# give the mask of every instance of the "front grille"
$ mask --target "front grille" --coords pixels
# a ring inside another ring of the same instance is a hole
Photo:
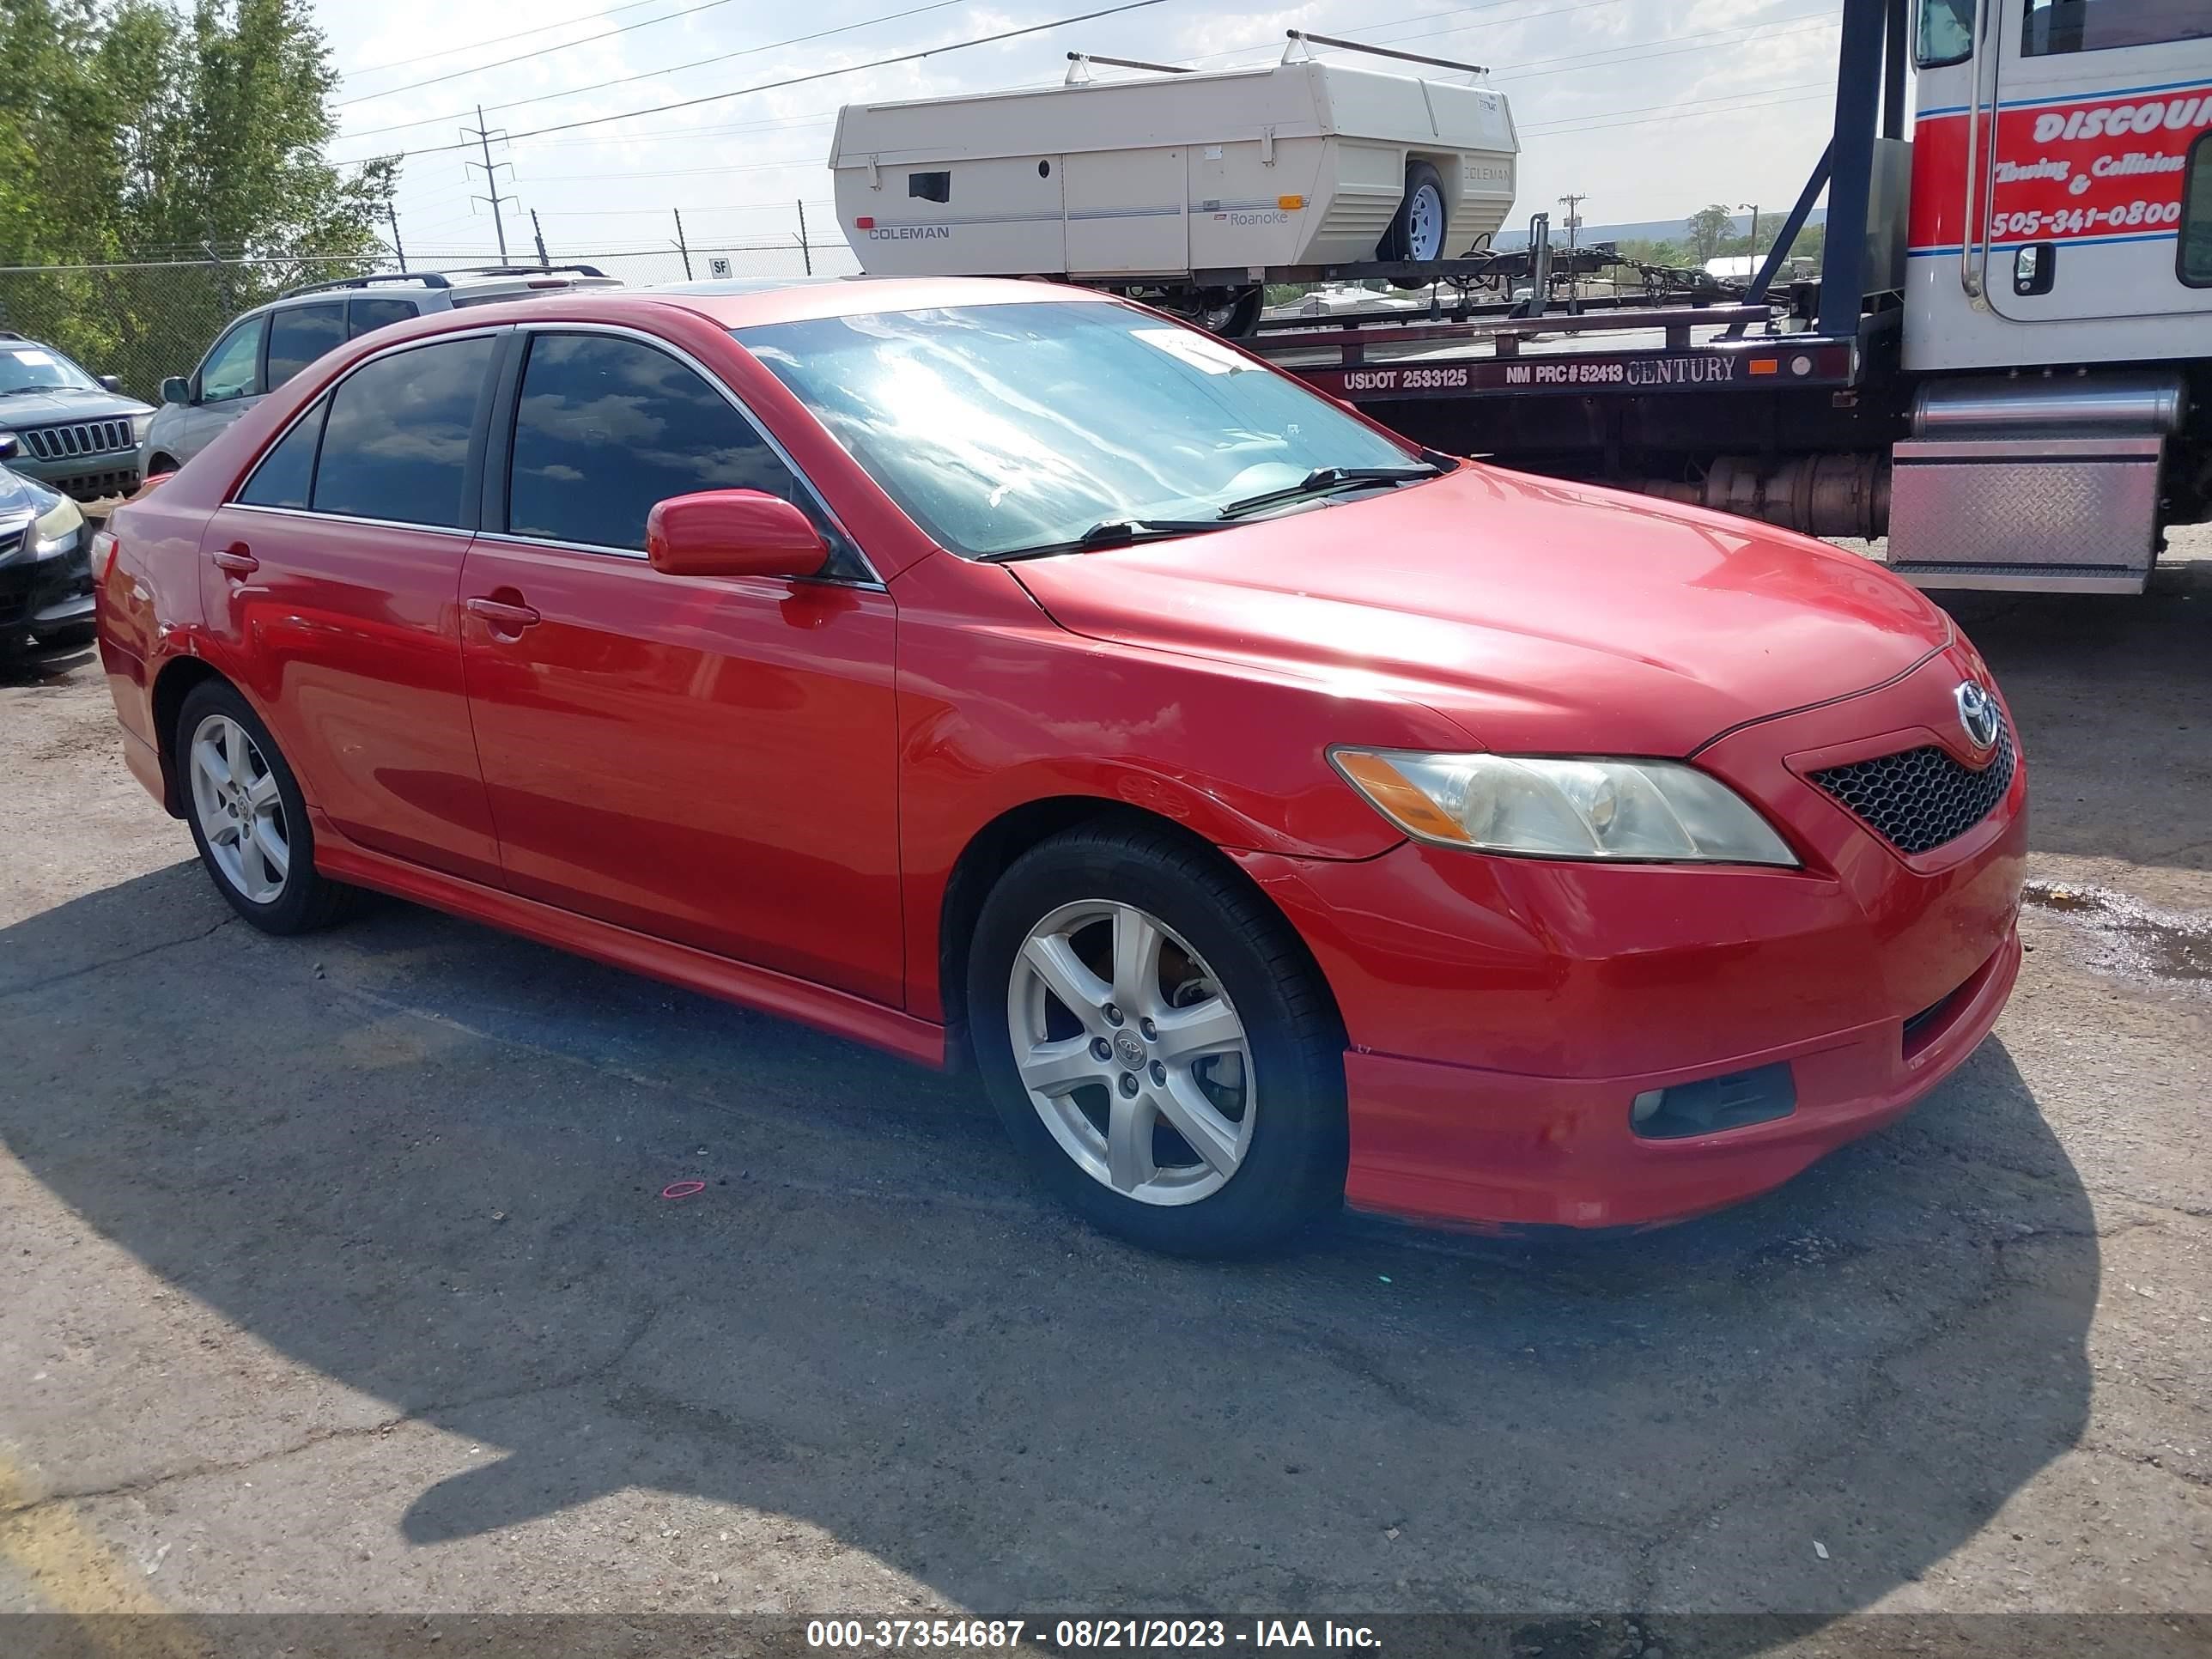
[[[22,429],[18,433],[33,458],[46,461],[64,460],[81,456],[112,453],[137,447],[132,421],[126,417]]]
[[[1813,781],[1863,819],[1879,834],[1906,854],[1924,854],[1956,838],[1985,818],[2005,796],[2014,775],[2016,756],[2008,726],[2001,722],[1996,753],[1980,770],[1964,766],[1943,748],[1932,744],[1810,774]]]
[[[141,480],[135,468],[82,473],[48,478],[44,482],[81,501],[89,502],[132,494]]]

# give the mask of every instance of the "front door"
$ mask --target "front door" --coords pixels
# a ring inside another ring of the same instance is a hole
[[[1996,47],[1983,120],[1994,122],[1995,154],[1979,226],[1984,291],[1996,313],[2017,323],[2059,323],[2207,313],[2209,270],[2196,269],[2177,242],[2212,211],[2212,201],[2189,189],[2190,169],[2208,154],[2203,137],[2212,130],[2212,0],[1987,0],[2000,9],[1988,27]]]
[[[514,410],[506,482],[487,489],[486,529],[465,563],[463,653],[476,737],[508,888],[524,896],[896,1006],[902,1000],[902,940],[897,882],[892,602],[847,547],[837,580],[675,577],[655,572],[644,558],[646,515],[658,500],[712,488],[762,488],[799,502],[838,539],[809,492],[728,394],[684,361],[633,334],[549,328],[530,339]]]
[[[497,337],[489,333],[403,349],[363,363],[316,403],[262,459],[234,500],[215,514],[202,541],[204,610],[210,629],[233,647],[254,696],[314,804],[337,832],[356,844],[480,882],[497,882],[497,853],[470,728],[462,673],[457,594],[474,514],[472,451]]]

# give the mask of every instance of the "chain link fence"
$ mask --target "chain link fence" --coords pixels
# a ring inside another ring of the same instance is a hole
[[[191,372],[230,319],[295,287],[398,269],[392,259],[290,258],[0,268],[0,327],[55,347],[94,374],[114,374],[131,395],[157,404],[163,378]],[[859,263],[843,243],[805,246],[787,241],[703,247],[559,252],[554,264],[588,264],[630,284],[643,286],[724,278],[769,279],[855,274]],[[410,264],[416,270],[454,270],[491,263],[489,256],[436,260],[416,257]]]

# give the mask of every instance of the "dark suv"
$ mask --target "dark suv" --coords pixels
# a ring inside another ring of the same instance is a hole
[[[16,471],[83,501],[129,495],[139,482],[139,446],[155,416],[150,405],[124,394],[114,375],[93,375],[54,347],[11,331],[0,330],[0,440],[12,436],[16,443],[9,465]]]

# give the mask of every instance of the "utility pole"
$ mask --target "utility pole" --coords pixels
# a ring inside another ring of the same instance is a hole
[[[481,162],[466,161],[464,167],[471,169],[480,167],[486,173],[486,184],[489,195],[471,198],[487,201],[492,209],[501,264],[508,264],[508,257],[501,210],[501,202],[515,203],[519,207],[519,199],[510,194],[503,196],[499,192],[495,179],[495,167],[507,166],[512,173],[511,163],[493,163],[489,143],[494,137],[503,137],[504,130],[486,130],[481,105],[477,108],[478,125],[474,129],[464,128],[460,130],[465,137],[475,138],[480,145],[483,159]]]
[[[1749,244],[1749,252],[1752,273],[1755,275],[1759,268],[1758,232],[1759,222],[1759,207],[1756,203],[1738,204],[1740,209],[1747,209],[1751,215]]]
[[[805,275],[811,276],[811,247],[809,242],[804,200],[799,200],[797,204],[799,227],[799,235]]]
[[[407,268],[396,214],[396,208],[389,197],[386,203],[387,216],[392,233],[395,256],[399,270],[404,271]]]
[[[1586,193],[1569,193],[1558,198],[1559,203],[1567,209],[1563,222],[1568,233],[1568,279],[1571,301],[1579,298],[1579,279],[1575,263],[1578,235],[1583,222],[1578,210],[1580,204],[1588,198]]]
[[[680,210],[672,210],[675,222],[678,247],[682,257],[687,282],[692,278],[692,268],[681,218]]]
[[[530,210],[532,230],[541,268],[550,270],[550,260],[547,254],[537,210],[533,209]]]

